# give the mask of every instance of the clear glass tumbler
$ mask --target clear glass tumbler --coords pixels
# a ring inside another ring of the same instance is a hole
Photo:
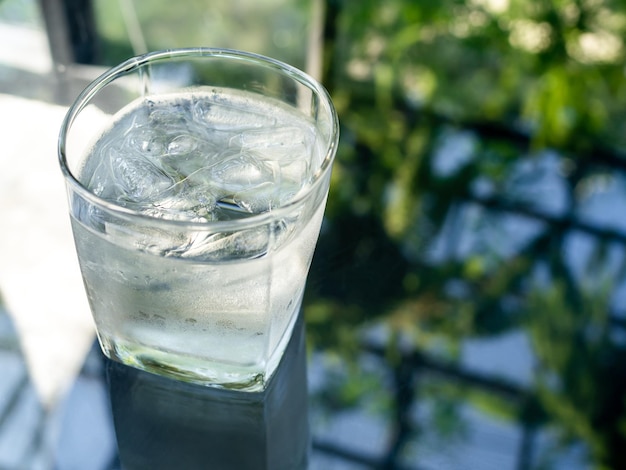
[[[84,282],[102,351],[110,358],[138,368],[187,381],[225,388],[252,391],[263,390],[280,360],[299,311],[308,270],[321,225],[338,138],[338,119],[328,94],[320,84],[301,71],[273,59],[239,51],[203,48],[192,48],[151,53],[131,59],[103,74],[86,88],[70,108],[60,131],[59,156],[67,187],[72,228]]]

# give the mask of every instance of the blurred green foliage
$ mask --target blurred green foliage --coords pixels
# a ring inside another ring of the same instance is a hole
[[[472,119],[506,121],[527,129],[536,144],[557,146],[579,151],[597,138],[611,138],[622,144],[623,124],[614,118],[620,116],[625,92],[622,65],[624,54],[623,36],[626,29],[626,18],[623,3],[614,1],[566,0],[445,0],[437,2],[337,0],[330,2],[337,36],[330,48],[327,78],[342,111],[351,119],[363,96],[370,96],[369,102],[384,110],[397,109],[399,99],[406,106],[414,105],[463,121]]]
[[[324,78],[340,113],[342,135],[327,212],[327,235],[321,236],[329,253],[318,258],[323,267],[352,265],[351,271],[332,282],[316,281],[352,304],[339,306],[354,321],[387,312],[391,303],[443,285],[445,280],[456,276],[479,283],[483,296],[495,298],[532,268],[533,256],[520,256],[500,266],[497,253],[486,253],[426,271],[419,263],[419,254],[439,231],[455,202],[467,197],[477,179],[486,179],[499,196],[507,197],[505,184],[510,177],[513,163],[545,148],[557,149],[563,157],[563,172],[566,164],[579,165],[579,160],[593,159],[592,150],[609,146],[619,151],[622,147],[621,116],[625,90],[622,34],[626,26],[626,10],[618,3],[600,1],[557,1],[487,0],[426,2],[386,1],[328,1],[325,50],[327,60]],[[472,159],[451,175],[437,175],[433,170],[438,149],[449,133],[460,129],[479,130],[470,150]],[[426,302],[431,315],[444,317],[445,305],[436,305],[440,292]],[[330,309],[339,308],[326,298],[326,314],[316,308],[315,318],[328,319]],[[570,196],[576,200],[580,175],[571,178]],[[489,282],[489,266],[502,270]],[[480,133],[491,125],[494,131]]]
[[[537,363],[533,389],[518,401],[516,419],[524,426],[554,425],[565,443],[581,440],[588,446],[592,468],[626,468],[620,448],[626,443],[626,374],[623,369],[625,349],[609,316],[611,289],[596,282],[611,257],[607,248],[624,242],[598,238],[587,271],[579,278],[572,271],[563,248],[569,233],[562,221],[574,214],[585,196],[584,187],[612,171],[592,169],[600,154],[609,153],[618,166],[624,149],[626,90],[624,73],[626,2],[602,0],[467,0],[418,1],[327,0],[324,83],[330,90],[340,116],[342,134],[327,211],[327,218],[312,268],[305,305],[310,338],[316,347],[353,351],[367,325],[385,324],[390,348],[408,339],[416,348],[442,355],[455,364],[464,340],[522,331],[530,338]],[[547,150],[557,153],[567,204],[563,218],[532,220],[532,208],[512,191],[516,165],[522,160],[534,161]],[[493,243],[505,222],[501,212],[475,206],[475,187],[488,187],[489,200],[511,202],[538,227],[535,235],[509,254]],[[446,225],[469,207],[477,215],[474,230],[484,237],[477,249],[451,256],[433,263],[427,255]],[[460,394],[448,385],[430,390],[438,403],[470,402],[499,416],[502,408],[496,393],[487,407],[484,395]],[[466,155],[452,171],[442,173],[436,170],[442,147],[452,136],[468,135]],[[441,431],[463,421],[453,405],[446,408],[436,421]],[[355,375],[345,374],[344,387],[354,386]],[[612,288],[624,280],[623,272],[609,284]],[[364,401],[371,390],[362,388]],[[347,405],[356,403],[353,392]],[[538,271],[546,272],[537,283]],[[551,462],[546,454],[538,460]]]

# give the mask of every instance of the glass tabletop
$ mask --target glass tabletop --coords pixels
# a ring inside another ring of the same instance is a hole
[[[15,310],[10,278],[0,276],[3,301],[0,319],[0,469],[113,470],[123,468],[386,469],[626,469],[623,447],[626,441],[626,169],[623,127],[626,91],[622,65],[625,10],[608,2],[555,2],[534,8],[529,1],[359,2],[355,1],[241,2],[249,9],[209,11],[197,2],[187,2],[216,36],[202,37],[201,28],[175,33],[186,15],[167,14],[166,2],[154,2],[153,9],[121,0],[113,13],[104,1],[87,2],[67,18],[92,17],[91,34],[68,34],[80,21],[61,30],[52,6],[74,3],[0,1],[0,33],[15,35],[29,15],[39,18],[25,29],[38,29],[52,47],[49,70],[2,59],[1,96],[57,106],[55,120],[89,78],[131,53],[185,40],[252,49],[307,68],[326,85],[340,114],[341,138],[325,218],[307,284],[301,318],[280,366],[265,393],[240,394],[179,383],[111,362],[102,355],[92,333],[73,346],[75,371],[52,399],[44,399],[38,377],[55,374],[48,364],[38,369],[28,346],[39,341],[25,339],[25,321]],[[275,11],[270,28],[249,19]],[[12,205],[0,188],[2,217]],[[237,42],[226,26],[250,33]],[[57,340],[59,350],[71,343]],[[48,345],[40,354],[54,354]]]

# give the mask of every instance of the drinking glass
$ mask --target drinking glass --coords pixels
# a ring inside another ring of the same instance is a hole
[[[247,52],[205,48],[190,48],[149,53],[129,60],[101,75],[80,94],[63,121],[59,139],[59,157],[67,188],[71,224],[83,280],[102,350],[107,357],[137,368],[186,381],[235,390],[255,391],[263,390],[281,358],[300,308],[306,279],[322,221],[339,134],[337,116],[327,91],[310,76],[280,61]]]

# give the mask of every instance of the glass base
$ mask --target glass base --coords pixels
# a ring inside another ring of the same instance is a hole
[[[280,361],[291,336],[297,315],[296,315],[283,335],[273,354],[265,362],[247,365],[231,362],[216,361],[206,358],[164,350],[138,343],[125,340],[114,339],[98,335],[102,351],[110,359],[132,367],[162,376],[185,382],[223,389],[250,392],[261,392],[265,389]]]
[[[174,354],[135,344],[131,345],[127,344],[102,342],[102,347],[104,354],[111,359],[132,367],[166,377],[185,382],[225,389],[255,392],[264,390],[269,376],[264,370],[260,370],[258,365],[247,367],[241,365],[218,363],[189,356]]]

